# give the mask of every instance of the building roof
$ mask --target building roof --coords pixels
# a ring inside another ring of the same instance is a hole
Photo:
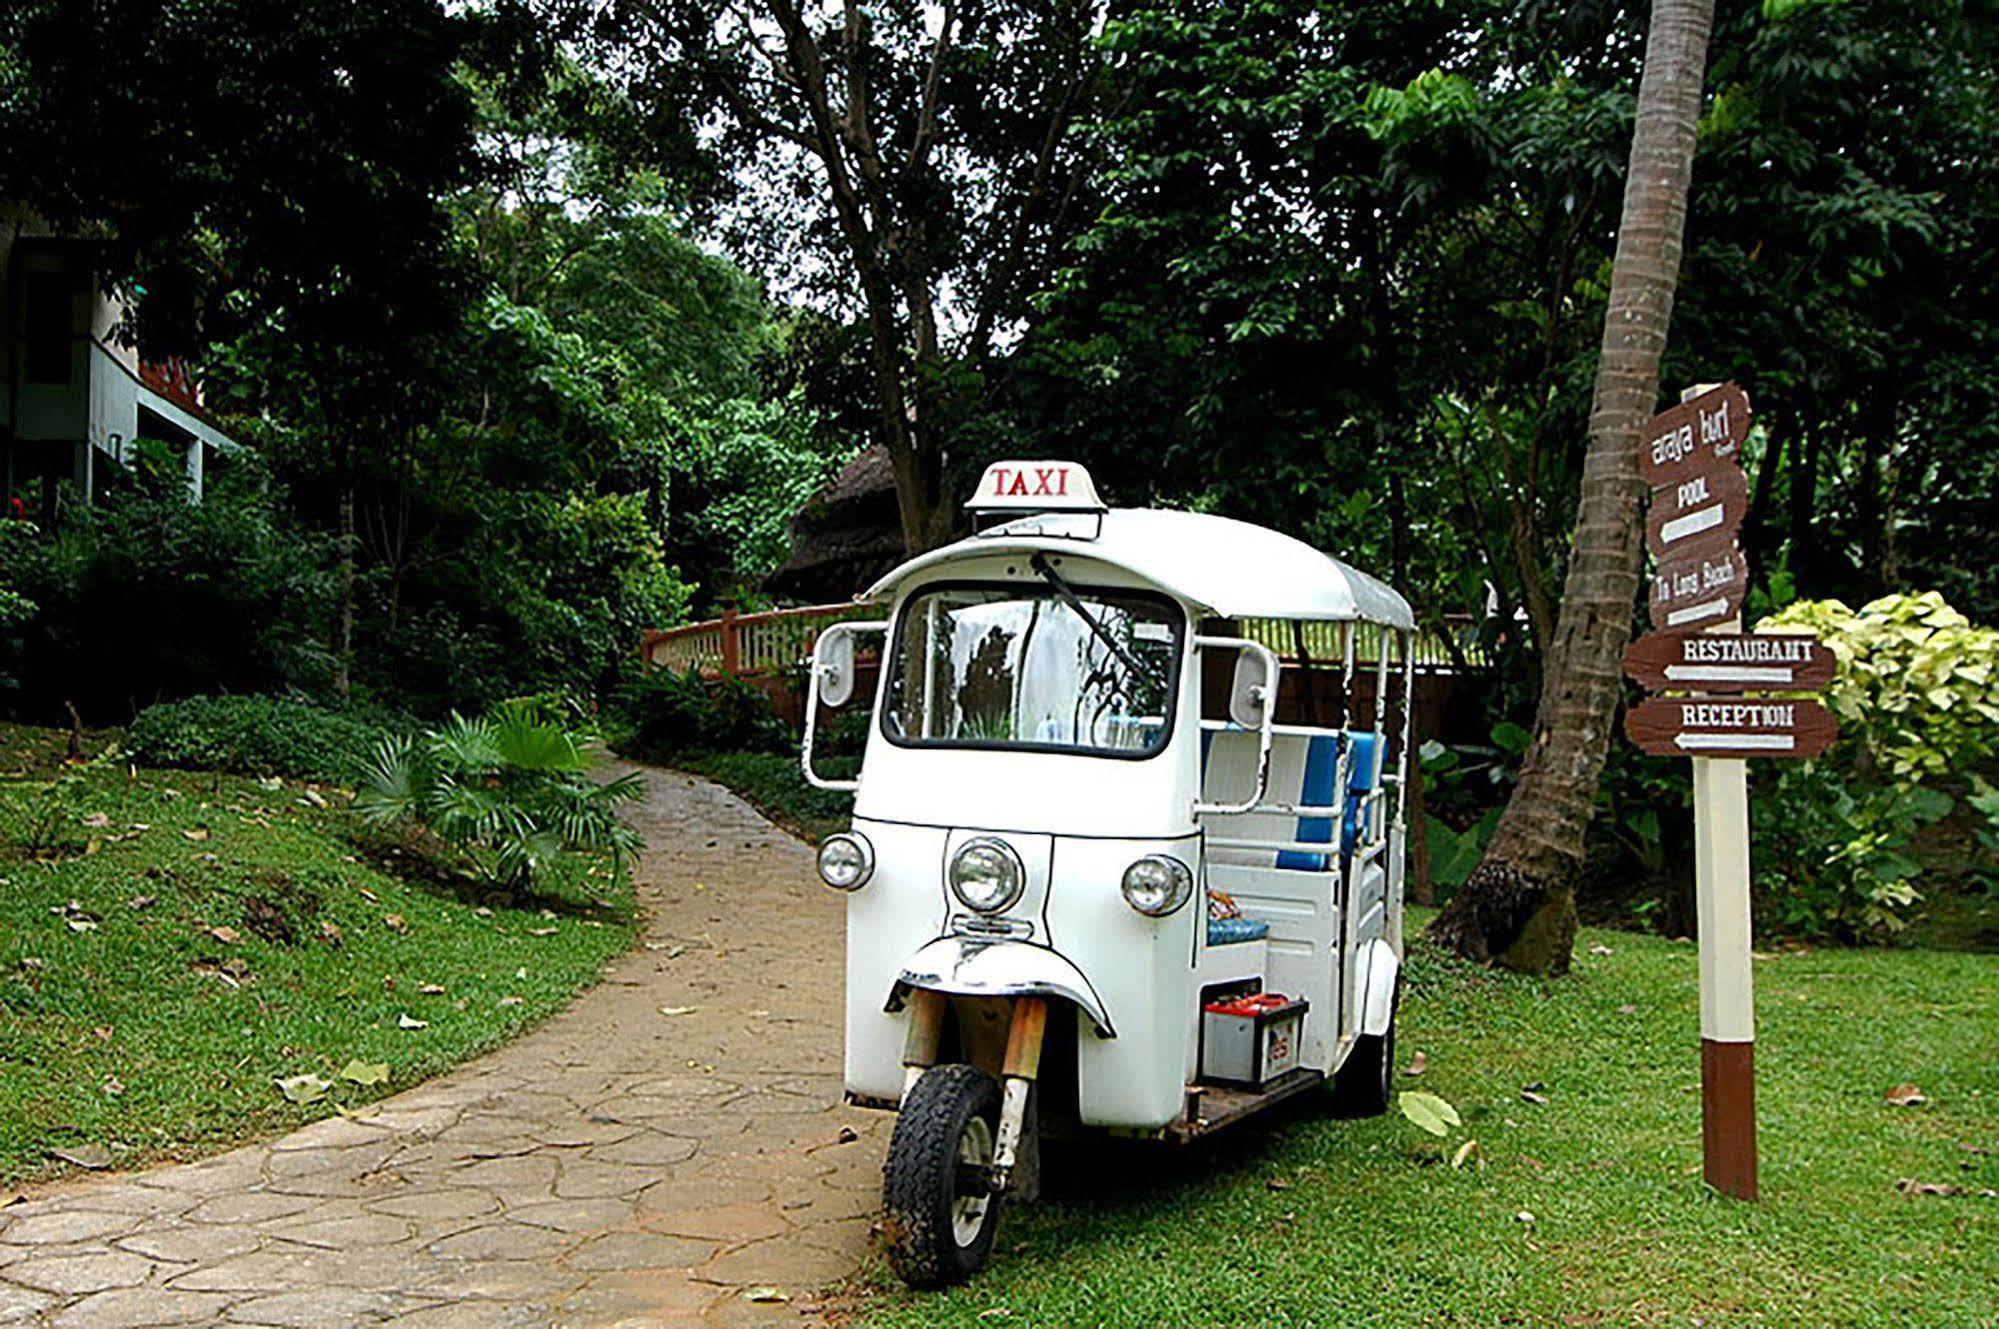
[[[911,559],[887,574],[868,591],[869,598],[891,595],[909,578],[958,561],[992,554],[1046,552],[1097,560],[1138,576],[1220,617],[1374,622],[1404,629],[1415,626],[1408,601],[1384,583],[1289,536],[1255,525],[1213,515],[1154,509],[1114,509],[1106,513],[1023,517]]]

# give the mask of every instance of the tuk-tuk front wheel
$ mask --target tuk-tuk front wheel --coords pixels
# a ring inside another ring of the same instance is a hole
[[[910,1287],[931,1290],[964,1282],[980,1270],[989,1257],[998,1224],[1002,1197],[989,1189],[987,1175],[992,1162],[1001,1103],[1000,1089],[992,1076],[970,1065],[952,1064],[930,1068],[916,1082],[901,1105],[884,1170],[884,1233],[889,1262]]]

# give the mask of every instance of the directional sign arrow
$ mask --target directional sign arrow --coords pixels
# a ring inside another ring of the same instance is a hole
[[[1740,387],[1730,382],[1653,417],[1641,433],[1641,468],[1646,482],[1656,489],[1674,485],[1729,462],[1739,463],[1739,452],[1751,424],[1748,398]]]
[[[1746,513],[1748,494],[1746,478],[1739,467],[1731,463],[1709,473],[1699,475],[1653,493],[1647,521],[1647,543],[1654,556],[1662,561],[1699,553],[1721,553],[1730,549]]]
[[[1804,691],[1824,687],[1833,677],[1837,658],[1817,638],[1802,634],[1686,633],[1653,633],[1633,642],[1623,655],[1625,673],[1647,689],[1705,692]]]
[[[1812,700],[1671,698],[1651,698],[1625,712],[1626,736],[1645,752],[1658,756],[1729,758],[1799,758],[1819,755],[1838,735],[1837,721],[1829,711]]]
[[[1738,548],[1712,553],[1692,552],[1660,563],[1653,573],[1650,601],[1652,626],[1664,631],[1683,631],[1731,619],[1739,612],[1748,591],[1748,568],[1746,558]]]

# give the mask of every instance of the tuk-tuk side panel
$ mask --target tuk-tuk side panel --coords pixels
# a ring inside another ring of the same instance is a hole
[[[1170,853],[1197,869],[1197,842],[1190,838],[1164,844],[1125,840],[1063,839],[1056,844],[1049,908],[1050,932],[1056,947],[1088,977],[1116,1029],[1116,1039],[1099,1039],[1084,1021],[1078,1028],[1077,1046],[1079,1115],[1085,1125],[1155,1130],[1180,1116],[1184,1094],[1184,1074],[1195,1029],[1195,928],[1205,925],[1205,906],[1198,894],[1170,917],[1154,920],[1130,908],[1118,885],[1130,862],[1148,852]]]
[[[848,895],[845,976],[845,1084],[850,1093],[879,1100],[898,1101],[903,1087],[904,1017],[883,1010],[891,986],[907,959],[944,930],[945,910],[941,873],[949,831],[940,827],[908,826],[855,818],[854,829],[869,838],[877,863],[868,883]]]

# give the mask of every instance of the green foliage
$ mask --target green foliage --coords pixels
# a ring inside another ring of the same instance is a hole
[[[1999,753],[1999,631],[1973,625],[1934,592],[1883,597],[1855,611],[1837,601],[1801,601],[1759,623],[1760,630],[1808,630],[1820,637],[1838,658],[1837,675],[1823,696],[1842,724],[1840,739],[1823,758],[1803,763],[1778,763],[1757,790],[1759,892],[1786,929],[1866,938],[1900,931],[1919,895],[1915,885],[1925,869],[1913,846],[1918,832],[1946,818],[1966,793],[1973,816],[1991,823],[1975,769]]]
[[[0,677],[15,677],[18,709],[55,718],[72,701],[90,721],[124,718],[149,700],[221,690],[251,692],[285,685],[322,686],[329,670],[325,644],[333,592],[325,542],[300,529],[260,477],[253,461],[244,457],[216,478],[202,504],[189,504],[182,480],[130,484],[96,504],[71,506],[53,534],[8,521],[6,578],[34,610],[9,631],[0,625]]]
[[[772,710],[766,694],[749,682],[728,678],[704,678],[697,668],[682,674],[657,668],[632,671],[620,691],[618,701],[622,730],[619,749],[642,759],[672,762],[687,751],[782,753],[796,750],[794,738]]]
[[[609,855],[617,868],[641,846],[637,833],[618,819],[615,805],[643,798],[643,777],[635,772],[601,783],[590,777],[595,745],[593,733],[563,724],[558,708],[529,698],[500,703],[478,719],[454,715],[445,726],[414,736],[393,734],[378,744],[356,795],[355,808],[366,823],[379,826],[405,822],[423,825],[452,847],[486,880],[509,888],[532,889],[563,854]]]
[[[384,738],[382,727],[352,715],[292,698],[250,695],[246,696],[201,696],[148,706],[126,731],[124,753],[139,765],[222,771],[257,776],[282,776],[344,784],[351,783],[361,772],[361,757]]]

